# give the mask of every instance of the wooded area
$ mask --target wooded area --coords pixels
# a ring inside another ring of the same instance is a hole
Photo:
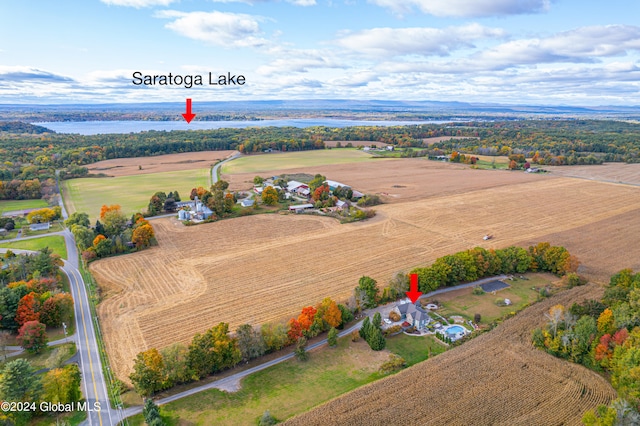
[[[423,147],[425,138],[453,136],[471,138],[465,139],[445,140],[431,144],[427,150],[429,155],[449,154],[455,151],[484,155],[499,155],[522,154],[540,164],[562,165],[581,164],[596,164],[606,161],[640,162],[640,125],[628,122],[599,120],[522,120],[518,121],[466,122],[387,127],[367,126],[332,128],[321,126],[305,128],[281,127],[206,130],[198,131],[152,131],[137,133],[81,136],[69,134],[39,133],[41,128],[21,123],[6,123],[2,126],[10,131],[0,131],[0,156],[4,161],[0,166],[0,181],[44,179],[53,178],[55,170],[61,170],[60,177],[67,178],[87,175],[86,165],[106,159],[152,156],[175,153],[211,150],[238,150],[244,153],[262,152],[266,150],[295,151],[325,148],[324,141],[368,141],[389,143],[400,147]]]

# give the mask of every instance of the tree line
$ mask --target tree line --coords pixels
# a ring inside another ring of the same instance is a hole
[[[139,251],[157,243],[152,225],[139,213],[133,214],[129,220],[122,212],[120,205],[102,205],[99,218],[91,228],[88,214],[80,212],[75,212],[65,221],[65,225],[69,228],[73,235],[83,260],[87,262],[100,258],[108,257],[112,255]]]
[[[562,305],[555,305],[545,314],[546,326],[533,330],[532,341],[535,346],[553,355],[585,366],[598,372],[604,373],[618,393],[618,398],[608,406],[599,406],[597,410],[584,413],[583,424],[597,426],[620,424],[640,424],[640,272],[635,274],[629,269],[624,269],[611,277],[610,282],[601,300],[585,300],[568,308]]]
[[[231,336],[228,323],[220,323],[203,333],[199,333],[194,336],[189,346],[178,343],[160,350],[151,348],[138,354],[135,360],[133,371],[129,376],[137,393],[145,398],[179,384],[191,382],[233,367],[239,364],[282,349],[287,346],[297,344],[296,351],[301,350],[300,360],[305,358],[304,346],[307,339],[315,336],[324,331],[329,330],[335,340],[337,333],[336,329],[354,319],[351,311],[345,306],[326,298],[320,304],[303,308],[299,316],[290,320],[286,325],[281,323],[267,323],[258,328],[248,324],[240,325]]]
[[[4,160],[0,167],[0,181],[26,180],[54,178],[54,171],[59,169],[62,179],[87,175],[86,165],[102,160],[210,150],[239,150],[245,153],[261,152],[265,150],[295,151],[324,148],[324,141],[365,141],[389,143],[401,147],[424,147],[423,138],[453,136],[466,138],[438,142],[430,145],[424,153],[430,155],[450,154],[455,151],[471,154],[496,155],[523,154],[530,158],[537,154],[536,164],[596,164],[606,161],[640,162],[640,124],[601,120],[515,120],[489,122],[462,122],[383,127],[379,126],[361,126],[338,128],[319,126],[306,128],[278,127],[184,131],[150,131],[126,134],[88,135],[44,133],[0,133],[0,157]],[[18,132],[21,126],[11,126]]]
[[[60,269],[62,263],[59,257],[51,253],[50,249],[46,248],[36,254],[30,255],[23,254],[19,255],[7,251],[2,260],[2,264],[6,266],[0,273],[0,340],[1,345],[0,350],[4,350],[10,335],[17,335],[17,341],[28,353],[37,354],[43,351],[47,344],[46,327],[59,328],[63,323],[70,324],[73,317],[73,300],[70,294],[62,290],[62,281]],[[34,403],[35,410],[7,411],[0,412],[0,422],[8,424],[26,424],[33,414],[42,415],[39,409],[39,402],[62,403],[78,402],[82,397],[80,390],[80,372],[76,364],[62,366],[68,355],[54,350],[50,359],[52,369],[41,376],[35,374],[35,370],[28,361],[22,358],[7,362],[0,370],[0,400],[17,402]]]

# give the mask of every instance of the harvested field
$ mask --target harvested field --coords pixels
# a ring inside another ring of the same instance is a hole
[[[95,163],[88,166],[89,172],[96,174],[101,173],[114,177],[187,170],[210,168],[218,161],[233,155],[237,151],[211,151],[193,152],[145,157],[123,158],[106,160]]]
[[[455,136],[441,136],[439,137],[423,138],[422,140],[424,145],[428,146],[439,142],[448,141],[452,139],[480,139],[477,137]]]
[[[287,426],[336,424],[347,425],[385,425],[398,424],[398,418],[402,417],[402,424],[439,425],[579,425],[584,412],[601,404],[608,404],[617,395],[606,379],[579,365],[563,361],[534,348],[530,342],[532,329],[545,323],[543,313],[556,304],[570,305],[573,301],[601,297],[602,288],[594,284],[570,290],[530,307],[494,330],[458,347],[394,375],[362,387],[285,422]]]
[[[377,206],[378,216],[372,220],[340,226],[334,219],[299,215],[266,215],[246,217],[193,227],[185,227],[170,218],[154,221],[159,246],[139,253],[92,262],[91,268],[106,297],[98,307],[106,343],[116,375],[127,382],[136,353],[151,347],[162,347],[174,342],[188,342],[196,332],[201,332],[221,321],[230,323],[232,330],[244,322],[255,324],[284,319],[298,313],[301,308],[329,296],[339,300],[348,298],[360,277],[366,274],[385,284],[395,272],[429,264],[438,257],[476,246],[499,248],[523,241],[544,241],[560,233],[582,232],[585,227],[607,222],[638,228],[637,213],[640,209],[640,188],[563,178],[552,179],[507,172],[512,184],[447,195],[437,195],[417,201]],[[621,235],[581,235],[570,248],[579,258],[597,247],[600,253],[613,253],[603,263],[596,257],[589,257],[588,273],[600,277],[630,265],[625,257],[614,257],[621,247],[635,247],[635,234]],[[476,175],[491,180],[503,173],[469,170]],[[486,233],[494,234],[492,241],[481,240]],[[436,182],[448,184],[444,174]],[[454,179],[460,171],[454,170],[448,175]],[[387,186],[384,176],[377,183]]]
[[[336,147],[337,143],[341,143],[341,146],[344,147],[350,142],[355,149],[359,146],[369,146],[374,145],[379,148],[385,147],[391,145],[383,142],[373,141],[324,141],[325,146],[333,148]]]
[[[376,161],[385,161],[385,159],[376,159],[366,152],[355,149],[333,149],[331,150],[316,150],[292,152],[277,152],[266,154],[258,154],[246,155],[231,162],[225,163],[222,167],[221,173],[225,174],[248,173],[253,173],[253,175],[265,173],[272,174],[274,170],[286,170],[303,168],[308,171],[310,167],[335,164],[339,164],[358,163]]]
[[[633,185],[640,185],[640,164],[610,163],[606,163],[601,165],[579,166],[541,166],[546,170],[548,170],[555,175],[580,178],[599,181],[608,182],[621,183]]]
[[[465,165],[426,160],[421,158],[413,159],[379,159],[369,162],[354,164],[327,165],[303,168],[274,170],[269,174],[278,175],[285,173],[319,173],[332,180],[343,182],[364,193],[381,195],[384,203],[394,203],[418,200],[435,196],[463,193],[481,189],[549,179],[548,175],[537,175],[520,172],[493,170],[474,170]],[[234,190],[248,190],[252,188],[255,173],[241,173],[239,174],[223,174],[222,178],[230,182],[230,188]],[[383,165],[377,161],[385,161]]]

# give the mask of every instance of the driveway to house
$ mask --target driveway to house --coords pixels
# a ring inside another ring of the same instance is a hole
[[[163,405],[200,392],[214,388],[229,392],[234,392],[239,390],[241,386],[241,380],[252,373],[260,371],[295,357],[293,352],[288,354],[221,379],[176,394],[156,401],[157,405]],[[466,288],[472,287],[496,280],[505,279],[507,275],[500,275],[456,286],[439,289],[421,296],[420,298],[427,298],[432,296]],[[369,317],[373,316],[376,312],[382,312],[389,309],[391,304],[395,304],[398,302],[392,302],[385,305],[381,306],[365,311],[365,316]],[[126,418],[142,412],[142,406],[135,406],[124,409],[123,417]],[[343,337],[348,335],[354,331],[359,330],[362,324],[362,320],[339,333],[339,337]],[[307,347],[308,351],[322,346],[328,343],[326,338]]]

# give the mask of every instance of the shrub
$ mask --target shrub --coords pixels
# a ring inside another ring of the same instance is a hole
[[[477,313],[474,316],[474,323],[479,324],[481,320],[481,314]]]
[[[503,298],[498,298],[493,302],[498,306],[506,306]]]
[[[396,325],[388,328],[384,331],[384,335],[387,336],[400,332],[402,329],[403,328],[399,325]]]
[[[394,321],[392,322],[397,322],[401,320],[401,316],[395,311],[391,311],[388,316],[389,320]]]
[[[277,424],[278,422],[270,413],[267,409],[258,421],[258,426],[272,426]]]
[[[481,295],[485,294],[485,291],[479,286],[475,286],[473,289],[472,294],[475,295]]]
[[[390,354],[389,359],[382,364],[379,370],[381,374],[389,374],[394,372],[400,370],[405,367],[406,363],[403,358],[394,354]]]
[[[361,337],[359,331],[360,330],[354,330],[351,334],[351,341],[353,342],[357,342],[360,338]]]

